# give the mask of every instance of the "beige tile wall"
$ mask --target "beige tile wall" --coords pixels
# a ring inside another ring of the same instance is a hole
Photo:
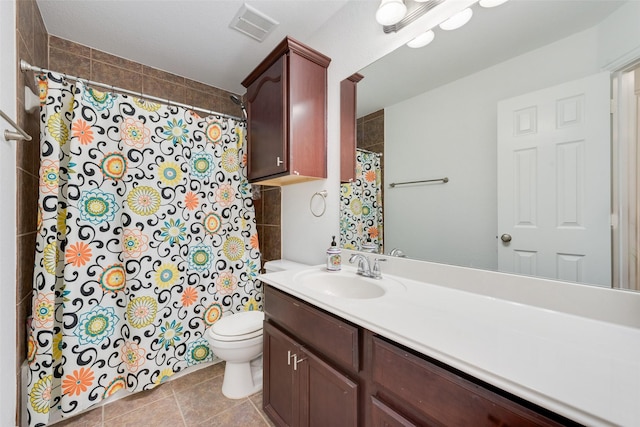
[[[17,0],[17,47],[18,57],[33,65],[146,94],[235,116],[241,116],[241,109],[229,99],[231,93],[202,83],[156,69],[47,34],[36,0]],[[35,140],[18,145],[16,163],[18,193],[17,198],[17,301],[17,328],[16,335],[17,359],[16,373],[18,386],[16,391],[19,404],[22,398],[20,367],[26,356],[26,320],[31,311],[31,294],[35,248],[39,158],[39,132],[38,111],[28,115],[24,110],[24,86],[28,84],[35,91],[32,73],[22,73],[17,63],[17,100],[18,122]],[[280,258],[280,189],[276,187],[263,187],[261,199],[256,201],[259,237],[264,260]],[[15,422],[20,425],[20,407]]]

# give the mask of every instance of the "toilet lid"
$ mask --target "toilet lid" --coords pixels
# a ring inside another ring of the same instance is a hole
[[[258,311],[247,311],[233,314],[222,318],[212,325],[211,330],[212,334],[220,336],[235,337],[256,333],[261,333],[263,326],[264,312]]]

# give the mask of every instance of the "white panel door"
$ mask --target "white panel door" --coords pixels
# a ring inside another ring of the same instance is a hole
[[[498,266],[500,271],[608,286],[611,282],[610,173],[610,74],[606,72],[498,102]]]

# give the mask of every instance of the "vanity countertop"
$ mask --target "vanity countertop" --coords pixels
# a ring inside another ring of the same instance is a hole
[[[385,278],[401,282],[405,289],[391,291],[378,298],[356,299],[332,296],[301,286],[298,279],[301,274],[324,270],[323,265],[301,270],[263,274],[258,278],[268,284],[360,326],[449,365],[552,411],[589,426],[640,426],[640,328],[596,319],[453,287],[432,284],[425,281],[385,274]],[[356,274],[352,267],[343,267],[343,274]]]

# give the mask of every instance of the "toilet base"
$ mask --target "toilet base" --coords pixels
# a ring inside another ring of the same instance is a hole
[[[262,357],[250,362],[235,363],[227,361],[226,363],[222,388],[222,392],[224,396],[230,399],[241,399],[258,392],[262,389]]]

